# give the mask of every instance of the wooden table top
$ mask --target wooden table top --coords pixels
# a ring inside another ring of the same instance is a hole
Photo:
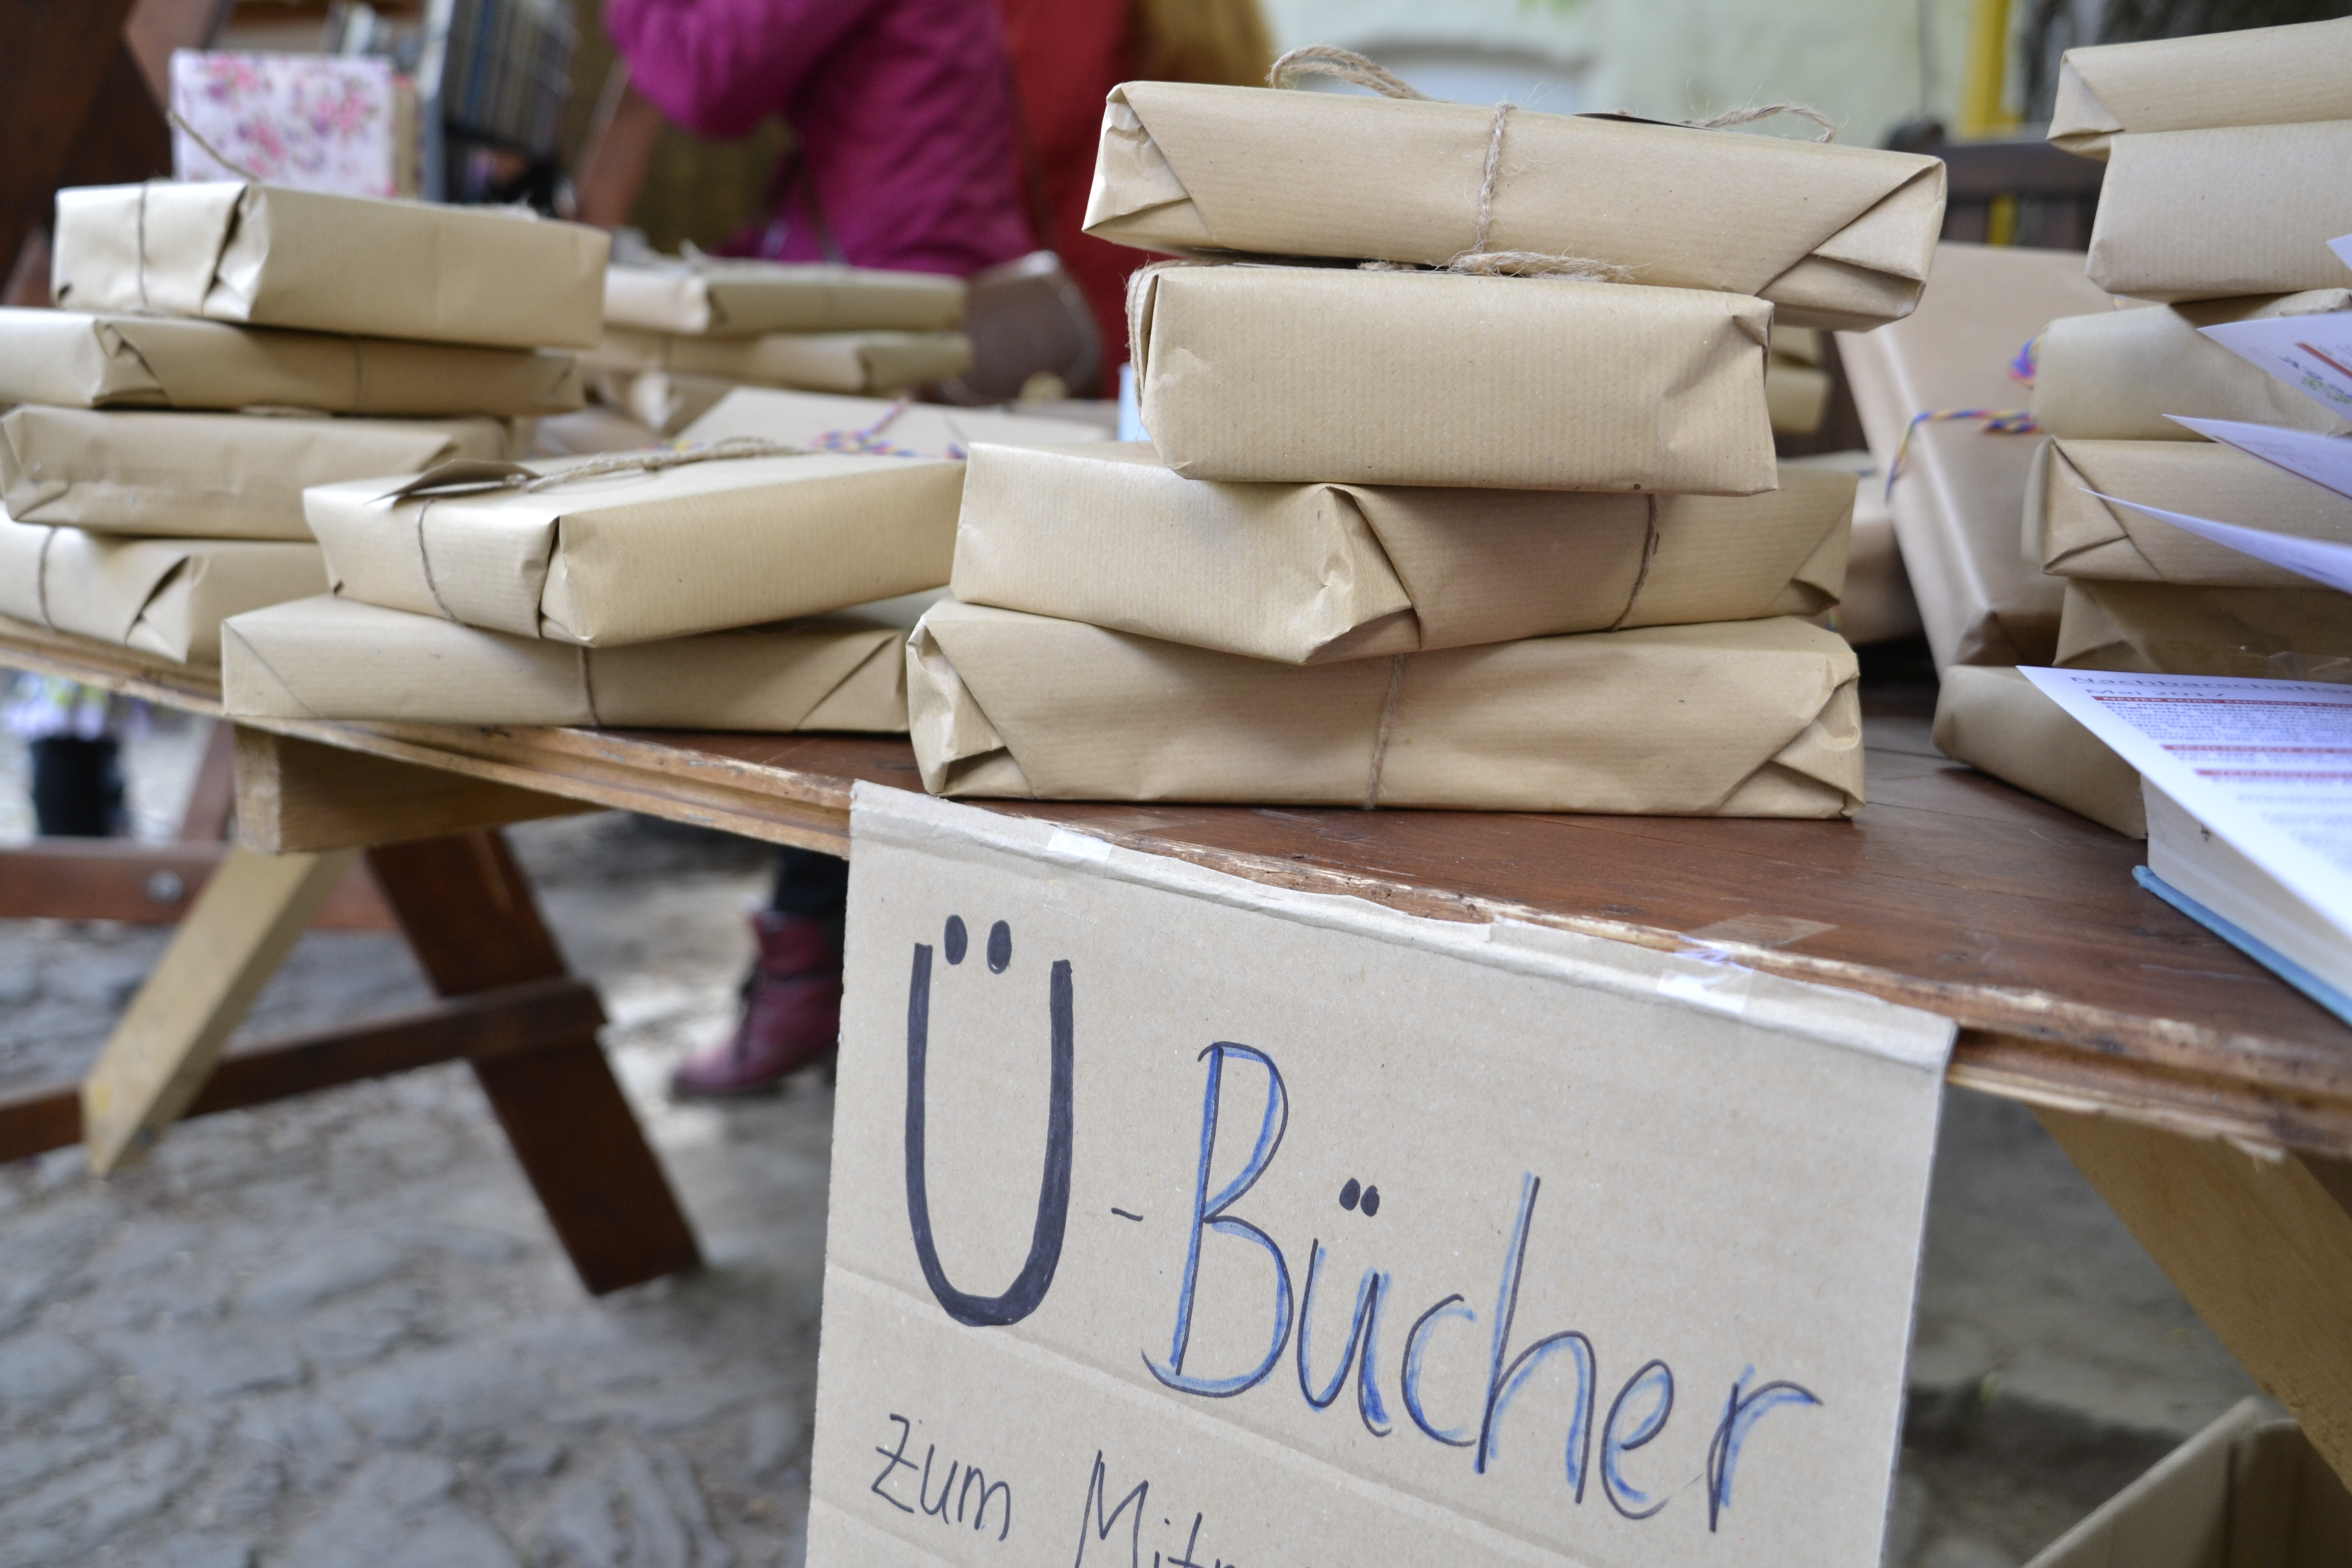
[[[1921,710],[1866,702],[1869,805],[1851,823],[1024,802],[981,803],[1272,884],[1357,896],[1438,919],[1520,919],[1664,949],[1713,942],[1764,971],[1862,991],[1953,1017],[1962,1027],[1951,1079],[2005,1096],[2338,1155],[2352,1155],[2352,1029],[2133,883],[2143,846],[1947,760],[1932,747]],[[262,727],[315,741],[770,840],[845,852],[850,785],[856,780],[919,790],[909,745],[898,738],[274,722]],[[39,669],[200,711],[219,710],[210,673],[0,621],[0,665]]]

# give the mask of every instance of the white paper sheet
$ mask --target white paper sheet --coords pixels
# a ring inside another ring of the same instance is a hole
[[[2352,687],[2310,682],[2026,668],[2021,672],[2173,800],[2304,900],[2336,931],[2352,937]]]
[[[2323,314],[2241,321],[2200,329],[2204,335],[2293,387],[2339,417],[2352,417],[2352,310]]]
[[[2329,242],[2329,248],[2348,267],[2352,267],[2352,236],[2347,236]]]
[[[2174,525],[2197,535],[2343,592],[2352,593],[2352,545],[2283,534],[2215,521],[2149,506],[2085,489],[2084,493]]]
[[[2352,439],[2251,423],[2168,416],[2179,424],[2213,440],[2230,446],[2322,487],[2352,499]]]

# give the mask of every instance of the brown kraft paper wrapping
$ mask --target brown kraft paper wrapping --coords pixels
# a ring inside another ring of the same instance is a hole
[[[2352,161],[2352,120],[2127,134],[2114,137],[2089,247],[2087,274],[2111,292],[2170,302],[2327,289],[2342,285],[2346,268],[2326,242],[2352,232],[2352,184],[2341,176]]]
[[[2312,580],[2126,507],[2108,503],[2092,490],[2161,509],[2289,535],[2352,544],[2352,501],[2248,455],[2215,442],[2054,441],[2042,443],[2029,488],[2024,536],[2028,549],[2056,576],[2217,587],[2309,588]]]
[[[996,408],[950,406],[756,387],[737,387],[684,429],[681,439],[693,444],[747,437],[773,440],[799,446],[841,445],[845,437],[871,437],[884,453],[960,458],[974,444],[1066,446],[1108,440],[1104,426],[1076,420],[1013,413]]]
[[[1809,817],[1849,816],[1863,805],[1863,763],[1853,650],[1833,635],[1792,619],[1591,634],[1300,668],[1146,639],[1076,623],[945,601],[929,611],[908,646],[910,729],[927,789],[946,795]]]
[[[2072,49],[2063,54],[2048,140],[2064,149],[2094,157],[2106,154],[2115,134],[2352,119],[2352,18]]]
[[[1933,741],[1946,754],[2049,802],[2133,837],[2147,837],[2146,816],[2137,771],[2014,668],[1957,666],[1943,673],[1934,721]]]
[[[903,627],[875,618],[840,616],[607,649],[589,649],[487,632],[443,620],[321,596],[239,616],[224,627],[224,710],[232,717],[478,724],[584,725],[770,731],[818,729],[895,733],[905,730]]]
[[[26,405],[0,416],[0,499],[15,520],[148,535],[179,537],[310,540],[300,500],[304,487],[367,476],[414,474],[452,460],[499,460],[508,454],[513,432],[491,419],[409,420],[273,416],[203,413],[80,410]]]
[[[821,332],[875,330],[934,331],[956,329],[962,320],[968,287],[961,279],[931,273],[872,269],[829,264],[794,264],[701,258],[654,266],[612,266],[605,279],[604,319],[607,325],[653,332],[740,337],[772,332]]]
[[[597,647],[637,643],[809,616],[946,584],[951,566],[963,465],[945,460],[824,453],[731,458],[562,479],[566,464],[452,472],[448,487],[410,495],[400,480],[369,480],[313,488],[304,499],[311,529],[324,548],[333,591],[349,599],[525,637]],[[556,480],[535,489],[502,481],[535,476]]]
[[[1906,315],[1916,301],[1944,211],[1944,170],[1939,161],[1916,155],[1614,119],[1551,115],[1514,109],[1507,116],[1486,247],[1574,256],[1629,268],[1639,284],[1759,296],[1777,305],[1786,325],[1864,329]],[[1248,254],[1444,264],[1473,247],[1496,110],[1482,106],[1162,82],[1130,82],[1112,90],[1107,108],[1086,230],[1117,243],[1176,254]]]
[[[971,341],[960,332],[850,331],[833,333],[774,333],[745,338],[709,338],[654,333],[618,328],[608,330],[601,345],[583,357],[583,368],[617,373],[665,372],[850,395],[891,393],[963,374],[971,364]]]
[[[320,593],[325,584],[324,563],[315,544],[259,541],[194,541],[137,539],[0,521],[0,614],[46,629],[135,648],[177,663],[216,664],[220,658],[220,623],[231,615]]]
[[[2067,582],[2056,664],[2073,668],[2352,683],[2352,596],[2326,588],[2212,588],[2073,579]]]
[[[1762,377],[1771,308],[1744,296],[1559,279],[1263,266],[1164,265],[1138,273],[1129,285],[1130,335],[1142,420],[1163,462],[1189,479],[1743,495],[1772,489],[1777,477]]]
[[[2062,587],[2025,561],[2018,532],[2036,439],[2027,435],[1988,433],[1980,421],[1930,421],[1916,426],[1888,498],[1902,557],[1937,665],[2045,663],[2053,646]],[[1867,334],[1843,334],[1839,342],[1873,457],[1882,475],[1891,472],[1915,415],[1959,408],[2024,410],[2027,394],[2007,373],[2019,350],[2054,319],[2107,308],[2107,296],[2083,279],[2079,254],[1944,243],[1922,307],[1906,321]]]
[[[583,385],[571,354],[532,350],[493,349],[253,328],[187,318],[88,315],[54,310],[0,309],[0,404],[30,403],[91,408],[131,407],[226,410],[271,407],[380,416],[523,416],[570,411],[583,405]]]
[[[372,199],[234,182],[150,184],[75,188],[58,192],[52,282],[57,305],[81,311],[207,318],[252,325],[508,347],[590,348],[600,340],[609,239],[585,225],[536,219],[512,211]]]
[[[2032,407],[2035,421],[2047,435],[2081,439],[2196,441],[2201,438],[2168,415],[2268,424],[2332,434],[2352,432],[2352,426],[2262,368],[2201,334],[2199,328],[2245,320],[2323,314],[2352,310],[2352,289],[2327,289],[2286,295],[2107,311],[2054,321],[2039,341]]]
[[[951,587],[959,599],[1265,659],[1307,664],[1618,627],[1821,614],[1838,601],[1855,482],[1849,473],[1783,470],[1781,489],[1755,497],[1723,498],[1319,485],[1249,485],[1188,480],[1171,472],[1140,443],[1071,448],[975,447],[967,477]]]

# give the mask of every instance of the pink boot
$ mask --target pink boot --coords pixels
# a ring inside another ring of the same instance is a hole
[[[733,1039],[686,1060],[673,1073],[671,1091],[680,1098],[721,1098],[774,1091],[790,1074],[825,1057],[837,1047],[842,991],[842,956],[826,920],[763,910],[751,917],[759,949],[754,972],[746,984],[744,1012]]]

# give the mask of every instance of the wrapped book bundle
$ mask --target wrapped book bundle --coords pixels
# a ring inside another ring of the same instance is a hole
[[[705,337],[607,327],[602,344],[583,357],[583,367],[593,373],[626,377],[653,373],[701,376],[736,383],[855,395],[883,395],[958,375],[971,367],[971,342],[960,331],[851,331],[814,333],[772,333],[745,337]]]
[[[2049,138],[2061,146],[2109,163],[2090,246],[2090,278],[2116,293],[2176,302],[2338,287],[2343,276],[2325,245],[2352,230],[2352,191],[2340,175],[2352,155],[2352,18],[2073,50],[2065,54]]]
[[[0,615],[57,632],[135,648],[175,663],[218,664],[221,622],[230,615],[320,593],[325,584],[324,564],[315,543],[267,540],[184,540],[129,538],[73,529],[21,524],[0,520]]]
[[[2200,328],[2237,321],[2324,316],[2352,321],[2352,288],[2333,288],[2284,295],[2104,311],[2054,320],[2038,341],[2031,406],[2033,421],[2048,435],[2079,439],[2190,442],[2201,439],[2171,416],[2240,420],[2336,434],[2352,432],[2352,425],[2200,331]]]
[[[604,286],[605,325],[655,333],[739,338],[772,333],[815,333],[850,331],[951,331],[961,327],[968,291],[963,279],[929,273],[882,270],[826,264],[793,264],[693,256],[610,267]]]
[[[2234,448],[2209,441],[2088,441],[2057,438],[2043,443],[2037,452],[2025,519],[2025,546],[2049,573],[2062,577],[2208,587],[2306,589],[2311,580],[2183,530],[2105,496],[2180,513],[2238,522],[2286,535],[2352,545],[2352,501]]]
[[[1840,345],[1873,457],[1882,474],[1906,570],[1937,668],[1964,664],[2046,663],[2054,646],[2063,585],[2028,562],[2018,535],[2036,448],[2026,405],[2027,389],[2011,374],[2022,350],[2055,319],[2106,309],[2107,296],[2082,277],[2080,254],[1945,243],[1937,248],[1934,281],[1918,310],[1906,320],[1866,335],[1843,334]]]
[[[2256,587],[2182,586],[2177,584],[2075,579],[2068,581],[2055,662],[2063,667],[2106,670],[2352,683],[2352,595],[2314,585]]]
[[[1930,157],[1605,116],[1564,116],[1421,100],[1390,77],[1380,98],[1160,82],[1129,82],[1108,96],[1086,230],[1117,243],[1182,256],[1322,258],[1442,266],[1472,250],[1568,256],[1622,269],[1641,285],[1760,297],[1777,307],[1786,325],[1863,330],[1906,315],[1917,301],[1943,216],[1944,166]]]

